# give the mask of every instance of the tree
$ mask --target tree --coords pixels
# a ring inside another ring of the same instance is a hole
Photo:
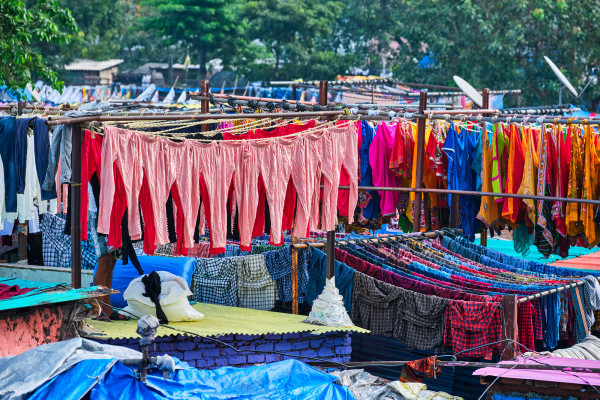
[[[341,61],[347,59],[341,54],[337,53],[335,48],[331,48],[331,42],[337,17],[344,9],[344,4],[339,1],[328,0],[324,1],[306,0],[256,0],[247,2],[242,15],[247,19],[249,28],[248,35],[249,40],[257,40],[265,49],[264,53],[271,53],[272,60],[260,60],[262,64],[269,63],[273,66],[269,78],[276,79],[284,76],[290,78],[298,78],[301,71],[310,73],[311,62],[321,61],[325,59],[333,60],[336,53]],[[343,71],[325,71],[318,69],[330,76]],[[330,54],[317,54],[323,52]],[[336,68],[339,64],[335,63]],[[318,77],[323,79],[327,77]]]
[[[24,1],[16,0],[1,0],[0,5],[0,84],[7,85],[9,89],[15,89],[24,88],[32,79],[33,74],[55,87],[63,86],[54,70],[48,66],[41,54],[36,51],[34,46],[35,42],[44,43],[60,42],[68,43],[71,38],[71,33],[76,31],[75,23],[69,11],[60,6],[57,1],[47,0]]]
[[[237,1],[227,0],[145,0],[140,4],[147,8],[149,15],[143,18],[142,22],[146,30],[155,30],[164,41],[166,45],[173,45],[182,44],[189,47],[196,52],[200,66],[198,79],[206,77],[206,64],[208,55],[220,55],[219,51],[224,42],[234,39],[238,33],[238,23],[236,19],[236,11]]]
[[[350,0],[355,23],[368,39],[399,43],[400,47],[395,69],[396,75],[403,80],[435,84],[453,85],[452,75],[460,75],[477,87],[489,87],[495,89],[521,89],[523,98],[529,103],[551,104],[556,102],[560,84],[543,60],[543,56],[547,55],[563,68],[566,75],[580,88],[584,85],[590,70],[600,65],[600,31],[597,27],[600,16],[600,9],[596,0],[502,0],[493,2],[470,0],[441,1],[437,0],[407,0],[397,1],[375,0]],[[365,24],[366,17],[359,12],[367,9],[380,20],[375,24]],[[589,100],[596,100],[600,91],[597,86],[589,89],[585,97]],[[427,56],[434,62],[429,66],[418,62]]]

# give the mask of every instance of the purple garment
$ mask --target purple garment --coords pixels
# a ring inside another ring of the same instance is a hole
[[[381,187],[402,187],[402,179],[396,176],[394,172],[390,170],[389,165],[391,155],[395,139],[395,135],[397,123],[392,124],[382,123],[378,125],[376,134],[369,149],[369,161],[372,169],[373,181],[374,186]],[[387,215],[395,213],[401,192],[396,192],[378,191],[380,198],[380,206],[382,215]]]

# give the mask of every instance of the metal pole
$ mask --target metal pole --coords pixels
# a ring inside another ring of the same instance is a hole
[[[210,96],[209,80],[202,80],[201,83],[201,92],[204,97],[206,97]],[[202,100],[201,103],[201,112],[206,115],[209,111],[209,101],[207,100]],[[209,130],[209,125],[205,124],[201,124],[201,131],[204,132]]]
[[[297,87],[294,83],[292,86],[292,99],[290,100],[295,101],[297,100]]]
[[[72,288],[81,288],[81,196],[81,159],[82,137],[82,130],[80,125],[74,125],[72,128],[72,152],[71,156],[72,172],[71,185],[70,183],[72,212],[71,213],[71,250]]]
[[[417,136],[416,169],[415,173],[416,175],[415,188],[423,188],[423,183],[424,155],[425,149],[425,131],[427,122],[424,118],[417,121]],[[422,192],[415,192],[413,208],[413,232],[420,232],[420,226],[422,206]],[[419,113],[422,114],[425,112],[427,105],[427,92],[420,92],[419,107]]]
[[[489,88],[484,88],[482,92],[482,109],[489,109]],[[480,242],[481,246],[487,246],[487,228],[484,223],[480,238]],[[483,123],[483,138],[487,137],[487,123]],[[485,141],[481,139],[482,146],[484,146]]]

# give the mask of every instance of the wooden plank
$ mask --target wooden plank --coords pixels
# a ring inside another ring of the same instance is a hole
[[[502,331],[503,339],[510,339],[517,342],[517,306],[518,304],[516,295],[504,295],[502,301],[502,305],[506,327],[506,332]],[[503,353],[502,360],[512,360],[516,355],[515,351],[509,346],[509,343],[505,343]],[[516,346],[512,343],[512,347]]]
[[[589,335],[589,327],[587,326],[587,322],[585,318],[585,314],[580,294],[579,287],[571,288],[571,294],[573,302],[575,312],[577,317],[576,319],[577,323],[581,330],[585,332],[586,336]]]

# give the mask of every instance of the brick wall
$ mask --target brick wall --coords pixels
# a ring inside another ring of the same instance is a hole
[[[182,360],[194,367],[211,369],[226,366],[233,366],[240,367],[263,363],[268,363],[290,358],[279,354],[251,352],[255,350],[268,352],[273,351],[281,352],[298,357],[302,361],[311,361],[305,357],[314,357],[339,362],[350,362],[351,346],[350,335],[346,332],[333,332],[328,334],[316,335],[309,333],[297,333],[254,335],[229,335],[217,337],[218,340],[239,349],[248,351],[238,353],[225,345],[206,338],[177,335],[156,338],[155,342],[150,350],[150,355],[162,355],[166,353]],[[139,351],[139,338],[123,339],[96,340],[102,343],[125,346]]]

